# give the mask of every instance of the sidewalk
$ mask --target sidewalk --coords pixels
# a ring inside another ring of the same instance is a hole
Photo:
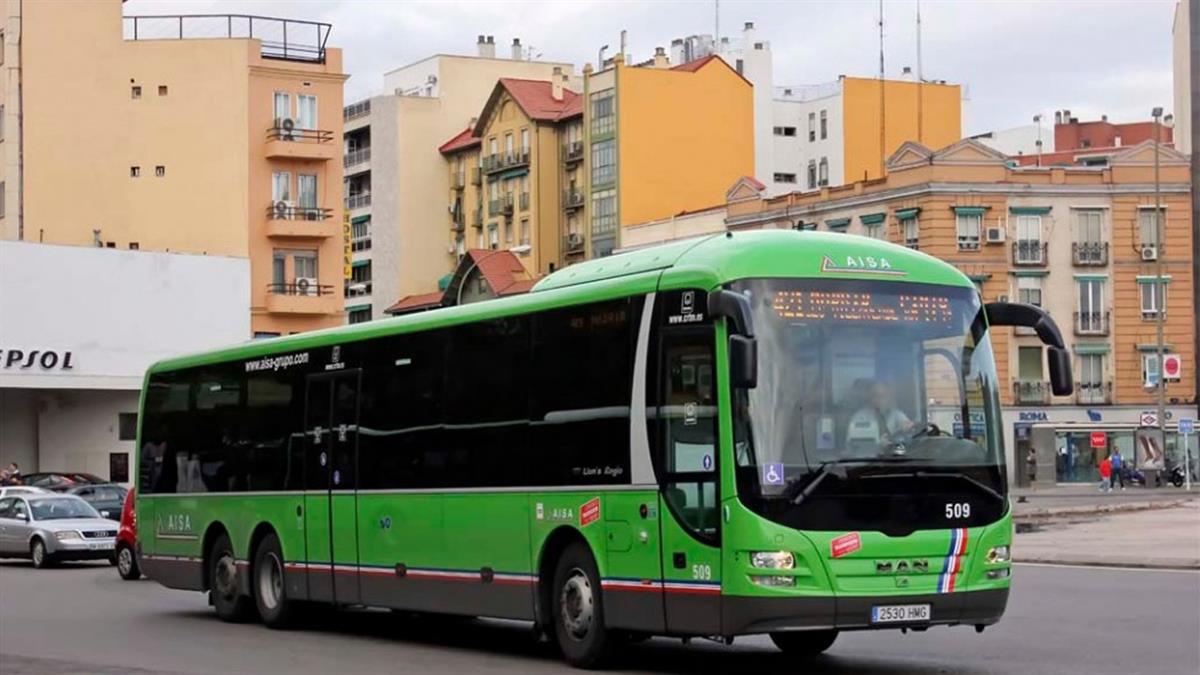
[[[1014,538],[1013,555],[1015,561],[1065,564],[1187,569],[1200,569],[1200,502],[1193,497],[1176,506],[1168,506],[1166,502],[1115,502],[1111,505],[1119,510],[1101,515],[1093,508],[1089,515],[1065,515],[1034,517],[1020,524]],[[1124,509],[1140,503],[1151,508],[1129,512]]]
[[[1133,487],[1108,493],[1102,493],[1094,483],[1058,485],[1044,488],[1015,488],[1009,493],[1014,509],[1014,516],[1018,521],[1057,515],[1134,511],[1155,508],[1166,508],[1200,500],[1200,485],[1193,485],[1191,492],[1175,487],[1152,488]]]

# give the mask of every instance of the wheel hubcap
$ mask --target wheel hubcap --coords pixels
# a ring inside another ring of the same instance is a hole
[[[43,545],[39,542],[34,545],[33,551],[32,555],[33,561],[36,565],[42,564],[44,557],[44,549]]]
[[[215,567],[214,584],[215,588],[220,595],[227,599],[234,598],[237,592],[236,573],[236,564],[231,553],[224,551],[217,560]]]
[[[563,623],[567,632],[573,639],[580,640],[585,639],[591,629],[594,613],[594,596],[592,587],[586,573],[577,568],[572,570],[564,584],[560,596],[560,604]]]
[[[130,574],[132,566],[132,552],[127,548],[122,548],[118,554],[117,561],[119,570],[122,575],[126,575]]]
[[[258,584],[260,597],[265,607],[272,609],[277,607],[283,594],[283,580],[282,567],[278,558],[274,553],[268,553],[258,573]]]

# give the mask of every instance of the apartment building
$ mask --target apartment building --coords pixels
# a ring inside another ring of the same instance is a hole
[[[755,172],[749,174],[764,182],[771,195],[838,185],[881,176],[886,158],[904,142],[913,139],[931,147],[943,147],[961,138],[966,100],[962,86],[918,77],[910,68],[903,68],[901,78],[884,80],[843,76],[820,84],[776,85],[770,41],[760,39],[753,22],[745,22],[740,35],[714,40],[711,35],[694,35],[672,41],[671,60],[679,63],[718,54],[754,85],[754,124]]]
[[[1168,116],[1165,123],[1152,120],[1126,123],[1111,123],[1106,115],[1102,115],[1100,120],[1082,121],[1072,115],[1070,109],[1055,110],[1052,137],[1042,144],[1041,151],[1014,153],[1007,153],[1020,165],[1040,165],[1045,166],[1071,164],[1090,166],[1104,166],[1115,156],[1121,154],[1129,147],[1147,141],[1156,141],[1172,146],[1174,139],[1173,116]],[[996,147],[992,142],[984,141],[989,145]]]
[[[727,206],[727,229],[782,228],[844,232],[879,238],[928,252],[957,266],[978,284],[985,301],[1010,299],[1042,306],[1057,320],[1074,360],[1075,392],[1070,398],[1051,395],[1039,338],[1022,329],[996,330],[992,336],[1005,408],[1005,432],[1012,466],[1021,468],[1031,446],[1038,454],[1038,480],[1091,480],[1097,460],[1108,447],[1117,447],[1128,457],[1144,458],[1144,447],[1133,440],[1156,405],[1156,315],[1164,311],[1166,352],[1183,368],[1167,375],[1168,426],[1195,410],[1196,393],[1190,369],[1196,366],[1194,302],[1188,159],[1166,145],[1159,148],[1164,226],[1155,228],[1153,173],[1155,146],[1148,141],[1125,149],[1104,167],[1013,167],[1008,157],[970,138],[936,151],[917,143],[905,143],[888,161],[886,178],[773,197],[747,179],[733,186]],[[1093,446],[1092,431],[1104,432],[1102,448]],[[1163,276],[1155,276],[1156,259],[1162,259]],[[1172,434],[1166,452],[1177,452]]]
[[[431,290],[453,270],[464,250],[445,234],[447,218],[452,216],[445,196],[451,194],[451,178],[438,147],[473,123],[501,78],[549,80],[556,70],[571,77],[572,64],[531,60],[519,39],[514,39],[507,56],[498,58],[494,36],[478,36],[474,55],[436,54],[384,74],[383,93],[345,106],[343,117],[345,207],[350,216],[350,274],[346,283],[345,306],[349,323],[383,317],[387,308],[399,298]]]
[[[341,177],[333,166],[341,131],[342,83],[341,50],[326,46],[330,25],[269,17],[223,16],[123,16],[121,0],[6,1],[2,106],[4,126],[0,227],[5,239],[70,245],[233,256],[250,259],[249,301],[252,333],[259,336],[279,335],[339,324],[342,312]],[[85,102],[85,109],[62,104],[68,92],[72,100]]]

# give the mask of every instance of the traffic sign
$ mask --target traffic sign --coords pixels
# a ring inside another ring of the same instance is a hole
[[[1140,425],[1144,427],[1158,427],[1158,419],[1157,412],[1152,410],[1142,411],[1140,415]]]
[[[1182,434],[1190,434],[1195,433],[1195,420],[1192,418],[1180,418],[1178,424],[1178,431]]]
[[[1095,448],[1107,448],[1107,437],[1106,432],[1100,431],[1093,431],[1090,435],[1090,447]]]
[[[1173,380],[1177,381],[1181,379],[1182,367],[1182,360],[1179,354],[1165,354],[1163,358],[1163,372],[1166,380]]]

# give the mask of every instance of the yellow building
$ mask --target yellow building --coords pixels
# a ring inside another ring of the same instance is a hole
[[[122,17],[122,0],[6,1],[7,34],[4,66],[9,75],[0,98],[6,131],[0,175],[6,208],[0,211],[0,230],[5,238],[48,243],[250,257],[252,330],[259,335],[284,334],[339,324],[342,312],[341,168],[334,160],[340,153],[343,75],[340,50],[325,47],[330,25],[264,17]]]

